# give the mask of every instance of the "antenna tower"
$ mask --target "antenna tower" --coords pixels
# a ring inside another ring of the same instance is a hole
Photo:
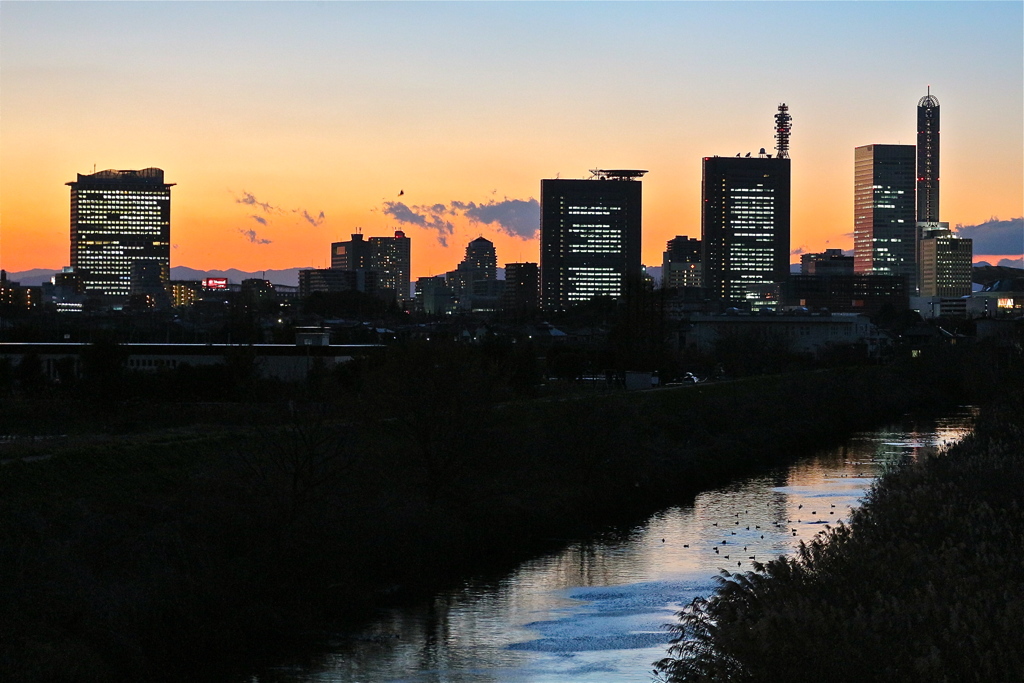
[[[775,116],[776,130],[776,149],[778,158],[789,158],[789,141],[792,125],[791,123],[792,119],[788,112],[788,107],[785,103],[781,103],[778,107],[778,112]]]

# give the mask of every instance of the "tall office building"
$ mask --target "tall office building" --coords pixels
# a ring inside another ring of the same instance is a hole
[[[971,239],[959,238],[947,229],[932,229],[923,234],[920,244],[920,297],[963,297],[971,294],[973,243]]]
[[[71,187],[70,230],[71,241],[70,264],[73,271],[81,273],[86,294],[126,297],[131,293],[133,265],[140,261],[151,262],[141,270],[161,272],[165,283],[170,264],[170,189],[175,183],[165,183],[163,169],[147,168],[140,170],[106,170],[91,174],[77,174],[77,180],[66,184]],[[141,267],[135,266],[137,280]]]
[[[789,158],[762,154],[756,157],[707,157],[703,159],[702,206],[703,276],[704,284],[714,298],[738,303],[755,294],[756,286],[783,282],[789,274],[791,162]]]
[[[702,256],[702,242],[695,238],[689,238],[685,235],[675,237],[667,242],[666,250],[663,254],[662,275],[662,280],[661,284],[664,289],[676,289],[684,287],[701,287],[703,283],[701,260]]]
[[[630,287],[641,280],[642,186],[640,179],[647,172],[642,170],[604,170],[596,169],[590,179],[546,179],[541,181],[541,252],[540,257],[541,305],[548,310],[563,310],[598,296],[620,297],[626,295]]]
[[[927,94],[919,100],[917,110],[917,171],[916,175],[917,191],[917,205],[916,222],[921,223],[935,223],[939,221],[939,120],[940,107],[937,98],[931,95],[929,86]]]
[[[917,279],[917,233],[915,219],[915,147],[911,145],[895,145],[875,144],[855,148],[854,247],[854,272],[904,276],[909,287],[914,289]]]

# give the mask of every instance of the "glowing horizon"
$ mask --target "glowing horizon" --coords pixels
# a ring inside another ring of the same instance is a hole
[[[774,116],[778,102],[787,102],[793,117],[792,251],[852,247],[853,148],[868,143],[915,143],[916,103],[929,85],[942,104],[941,217],[953,226],[1024,215],[1024,77],[1021,3],[474,3],[7,3],[0,4],[0,231],[0,267],[12,272],[68,264],[68,182],[94,170],[161,167],[172,189],[172,266],[253,271],[328,265],[330,243],[356,232],[386,236],[401,228],[413,241],[413,278],[453,270],[469,241],[481,234],[495,243],[499,262],[538,261],[538,244],[459,211],[443,215],[450,232],[398,221],[384,210],[389,201],[412,207],[484,205],[538,198],[541,178],[586,177],[590,168],[648,168],[644,183],[644,264],[659,265],[666,241],[677,235],[700,236],[700,178],[702,157],[773,150]],[[976,254],[976,260],[1019,257],[1013,253]],[[246,202],[247,193],[273,211]],[[927,41],[906,40],[909,34],[929,35]]]

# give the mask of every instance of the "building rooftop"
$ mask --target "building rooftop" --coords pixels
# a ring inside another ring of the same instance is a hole
[[[164,185],[164,171],[159,168],[152,167],[139,170],[119,170],[109,169],[89,174],[77,174],[77,180],[65,184],[72,185],[83,182],[98,183],[107,182],[113,184],[127,182],[138,182],[157,185]],[[165,185],[174,185],[174,183],[168,183]]]

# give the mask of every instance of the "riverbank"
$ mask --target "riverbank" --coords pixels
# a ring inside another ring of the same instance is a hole
[[[1024,679],[1024,567],[1019,559],[1024,553],[1024,515],[1020,487],[1024,479],[1024,394],[1020,387],[984,408],[973,433],[944,452],[895,469],[878,480],[863,506],[853,513],[849,525],[828,530],[803,547],[796,557],[775,559],[752,573],[729,575],[711,598],[696,601],[682,614],[671,656],[658,665],[665,681],[895,681],[1019,681]]]
[[[48,450],[46,461],[25,462],[35,451],[22,444],[19,459],[0,468],[0,666],[12,680],[227,680],[257,660],[317,638],[326,626],[360,618],[368,608],[436,590],[474,573],[508,566],[552,545],[552,539],[577,536],[688,499],[700,490],[818,447],[913,409],[934,413],[977,398],[977,386],[994,391],[999,383],[983,373],[992,363],[968,355],[888,367],[843,368],[638,393],[555,400],[494,403],[474,369],[460,362],[419,364],[420,373],[401,372],[403,360],[366,381],[358,402],[339,409],[291,409],[288,425],[204,433],[186,430]]]

